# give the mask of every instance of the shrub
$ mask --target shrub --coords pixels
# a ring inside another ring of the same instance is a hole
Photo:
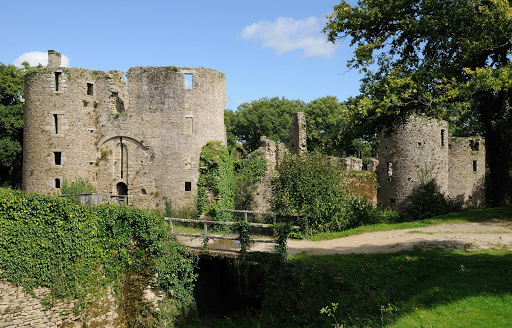
[[[87,305],[86,297],[100,295],[105,286],[114,284],[114,289],[119,292],[129,272],[140,273],[144,271],[150,274],[158,274],[157,284],[170,298],[174,309],[190,308],[195,277],[194,270],[196,260],[188,254],[187,250],[170,236],[168,224],[155,214],[129,207],[119,207],[107,204],[89,208],[74,204],[65,199],[53,196],[25,195],[21,192],[0,188],[0,266],[1,270],[0,278],[24,287],[29,292],[36,286],[49,287],[51,291],[47,301],[50,305],[55,298],[76,299],[79,311]]]
[[[454,201],[440,192],[435,180],[432,179],[426,182],[421,182],[419,188],[415,189],[411,195],[407,198],[408,204],[403,212],[403,220],[418,220],[430,218],[439,215],[452,212],[460,211],[461,207],[461,204]]]
[[[378,219],[372,206],[364,198],[356,196],[345,184],[341,166],[333,164],[325,155],[314,153],[313,154],[293,155],[285,154],[278,164],[277,168],[278,174],[273,180],[271,205],[273,211],[280,213],[284,220],[302,225],[307,224],[308,233],[327,232],[333,232],[348,229],[359,225],[371,223]],[[299,215],[308,220],[293,219],[293,215]]]
[[[61,194],[66,196],[72,203],[77,204],[81,204],[80,197],[81,194],[89,194],[96,193],[96,188],[86,179],[82,179],[81,177],[77,177],[74,182],[69,182],[64,176],[63,181],[61,188]]]

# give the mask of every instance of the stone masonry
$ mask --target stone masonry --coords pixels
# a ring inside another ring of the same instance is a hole
[[[407,204],[407,197],[423,182],[434,179],[440,192],[462,203],[466,206],[479,206],[484,204],[485,200],[484,182],[485,176],[485,149],[484,140],[480,137],[458,138],[448,136],[448,122],[413,115],[406,123],[394,128],[393,133],[389,134],[382,130],[380,137],[380,151],[377,172],[379,188],[378,193],[378,203],[395,210],[402,210]]]
[[[224,110],[226,102],[226,82],[224,74],[213,69],[169,66],[165,67],[140,66],[128,69],[126,82],[122,71],[96,71],[78,68],[60,68],[60,54],[54,51],[48,51],[49,65],[36,71],[27,81],[25,92],[23,191],[53,194],[58,192],[65,177],[69,183],[80,177],[94,184],[98,193],[109,193],[115,195],[128,195],[129,203],[141,207],[163,209],[166,201],[171,201],[173,205],[186,205],[193,202],[197,187],[199,154],[203,145],[214,140],[225,142]]]

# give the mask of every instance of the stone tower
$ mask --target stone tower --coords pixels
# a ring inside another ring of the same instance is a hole
[[[25,94],[25,114],[23,184],[24,191],[48,194],[58,192],[64,178],[72,182],[77,177],[87,179],[96,186],[98,193],[128,195],[129,203],[142,207],[163,209],[166,201],[171,201],[173,205],[186,205],[194,200],[198,175],[198,164],[201,147],[209,141],[218,140],[226,143],[224,112],[226,100],[226,81],[223,73],[208,68],[162,67],[138,66],[128,70],[126,83],[122,71],[96,71],[78,68],[60,68],[60,53],[49,51],[49,65],[33,73],[27,80]]]
[[[483,205],[485,201],[484,183],[485,177],[485,148],[483,139],[479,137],[462,138],[448,137],[448,122],[420,116],[411,116],[406,123],[395,128],[392,134],[388,135],[383,130],[380,135],[380,146],[379,163],[377,167],[378,185],[378,202],[384,206],[396,210],[402,210],[407,204],[407,197],[419,186],[422,181],[435,180],[439,191],[467,206],[476,206]]]

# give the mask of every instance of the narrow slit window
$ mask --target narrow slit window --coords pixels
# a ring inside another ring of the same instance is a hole
[[[473,162],[473,171],[476,172],[477,170],[477,162],[475,159]]]
[[[54,164],[57,165],[62,165],[62,152],[53,152],[54,154]]]
[[[185,182],[185,191],[191,191],[191,182]]]
[[[55,130],[55,134],[58,134],[59,132],[59,121],[58,114],[53,114],[54,120]]]
[[[61,72],[55,72],[55,91],[60,91],[60,78]]]
[[[393,163],[391,162],[387,162],[387,173],[390,178],[393,174]]]
[[[88,95],[92,96],[93,94],[93,83],[87,83],[87,95]]]
[[[185,80],[185,89],[193,89],[193,74],[184,74]]]
[[[445,131],[443,128],[441,131],[441,146],[444,147],[445,145]]]
[[[61,188],[61,180],[58,178],[56,178],[55,181],[55,188]]]
[[[391,197],[390,202],[391,204],[395,204],[396,203],[396,199],[392,198]]]

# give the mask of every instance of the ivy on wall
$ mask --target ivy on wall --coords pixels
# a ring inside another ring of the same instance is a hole
[[[266,161],[257,151],[247,158],[235,162],[235,176],[234,174],[235,187],[234,200],[235,208],[239,210],[254,210],[257,206],[255,201],[256,183],[259,182],[266,171]]]
[[[234,167],[233,162],[227,148],[220,142],[216,141],[212,141],[203,146],[200,156],[199,170],[200,174],[197,185],[198,189],[198,196],[197,205],[199,214],[210,214],[214,220],[225,221],[232,221],[232,214],[219,211],[221,209],[234,209]]]
[[[68,200],[53,196],[25,195],[21,192],[0,187],[0,279],[23,286],[25,291],[30,292],[37,286],[49,287],[51,291],[45,302],[50,305],[57,299],[77,300],[75,309],[79,312],[86,309],[89,297],[99,296],[106,286],[113,285],[115,291],[125,290],[127,273],[137,274],[143,271],[157,275],[156,285],[168,296],[167,301],[172,303],[165,323],[172,324],[178,312],[182,313],[193,306],[193,291],[196,275],[194,271],[196,259],[189,254],[185,247],[174,241],[169,232],[168,224],[155,214],[129,207],[119,207],[108,204],[90,208],[74,204]],[[154,317],[160,320],[163,314],[155,313]],[[130,313],[125,313],[126,320],[130,320]]]

